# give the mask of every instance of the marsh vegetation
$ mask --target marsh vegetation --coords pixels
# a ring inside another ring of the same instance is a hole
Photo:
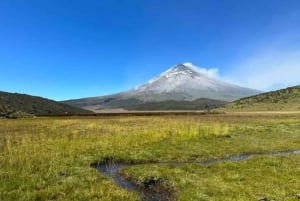
[[[120,169],[120,174],[126,179],[130,179],[137,184],[142,184],[154,178],[164,187],[173,191],[176,200],[254,200],[262,196],[278,200],[296,200],[295,195],[300,192],[300,155],[276,156],[254,156],[239,162],[228,161],[206,165],[193,164],[202,161],[249,153],[274,152],[288,150],[296,150],[300,148],[300,115],[296,113],[289,114],[209,115],[130,116],[102,117],[60,117],[13,120],[1,119],[0,127],[0,200],[101,200],[105,201],[122,200],[138,200],[138,194],[134,192],[129,192],[117,186],[110,178],[91,167],[92,163],[110,158],[123,163],[139,164]],[[171,162],[193,162],[186,164],[167,164]],[[166,162],[166,164],[155,164],[159,162]]]

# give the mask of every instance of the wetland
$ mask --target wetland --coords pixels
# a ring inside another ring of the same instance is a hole
[[[141,186],[145,189],[144,196],[153,191],[168,199],[181,201],[194,200],[256,200],[260,197],[279,200],[296,200],[295,195],[300,192],[300,158],[299,154],[300,138],[300,117],[298,113],[262,114],[182,115],[146,116],[58,117],[40,117],[32,119],[9,120],[5,119],[0,120],[0,200],[98,200],[109,201],[118,200],[131,201],[148,198],[141,198]],[[114,171],[118,178],[112,178],[107,175],[110,170],[98,166],[98,170],[90,166],[96,162],[106,162],[110,160],[114,166]],[[126,182],[123,184],[115,184],[119,182]]]

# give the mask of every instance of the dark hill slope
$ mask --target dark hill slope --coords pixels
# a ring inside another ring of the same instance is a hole
[[[244,98],[241,99],[228,104],[227,104],[217,110],[226,111],[238,111],[236,112],[242,111],[240,112],[247,111],[300,111],[300,85],[298,86],[290,87],[288,88],[261,94]]]
[[[8,114],[16,111],[20,111],[36,115],[48,115],[71,114],[82,114],[91,113],[91,111],[86,110],[68,105],[51,100],[40,97],[23,94],[3,92],[0,92],[0,116],[5,116]]]
[[[226,104],[228,102],[223,101],[210,99],[203,98],[192,101],[180,101],[170,100],[158,102],[149,102],[125,107],[125,109],[132,110],[206,110],[218,107],[219,106]]]

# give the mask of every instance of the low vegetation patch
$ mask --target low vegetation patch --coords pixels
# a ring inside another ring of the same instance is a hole
[[[218,158],[245,153],[267,152],[299,149],[300,139],[300,119],[298,114],[287,115],[202,115],[166,116],[88,117],[40,118],[16,120],[0,119],[0,200],[10,201],[45,200],[97,200],[110,201],[117,200],[132,201],[137,200],[138,195],[133,192],[128,192],[118,187],[106,176],[98,173],[96,169],[89,167],[93,162],[102,160],[108,157],[120,161],[135,163],[154,161],[168,162],[173,161],[190,161],[195,162],[209,159]],[[121,171],[125,174],[130,175],[140,183],[150,178],[156,178],[174,189],[179,200],[252,200],[258,196],[273,196],[280,200],[291,200],[296,191],[300,191],[299,156],[277,157],[254,157],[241,163],[220,163],[208,166],[190,165],[149,165],[129,167]]]
[[[300,86],[295,86],[288,88],[261,94],[249,97],[243,98],[237,101],[235,101],[217,109],[217,111],[234,112],[240,112],[247,111],[245,112],[254,111],[300,111]]]
[[[177,200],[195,200],[199,201],[218,200],[225,200],[254,201],[261,197],[265,197],[269,200],[285,200],[290,201],[297,200],[296,195],[299,191],[300,182],[299,179],[299,165],[300,155],[292,155],[283,157],[265,156],[256,156],[244,161],[238,162],[221,162],[210,165],[184,164],[172,165],[140,165],[128,167],[122,170],[122,174],[131,176],[142,182],[148,178],[164,178],[164,181],[173,187],[177,193]]]
[[[36,117],[32,114],[26,113],[27,112],[17,111],[13,111],[15,112],[11,112],[5,115],[6,118],[13,119],[20,119],[31,118]]]
[[[16,116],[25,116],[25,113],[35,115],[46,115],[79,114],[90,114],[93,112],[78,108],[58,102],[40,97],[23,94],[3,92],[0,91],[0,116],[11,116],[15,117]]]
[[[202,99],[197,99],[193,101],[179,101],[171,100],[155,102],[149,102],[137,104],[125,107],[124,108],[124,109],[133,110],[139,110],[143,111],[144,110],[148,111],[163,110],[209,110],[226,104],[228,102],[224,101],[211,99],[201,98]]]

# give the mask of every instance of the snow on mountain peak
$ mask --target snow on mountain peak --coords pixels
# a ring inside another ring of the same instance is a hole
[[[205,68],[199,67],[189,62],[183,63],[183,65],[187,67],[188,67],[197,72],[211,78],[219,78],[219,72],[217,68]]]
[[[191,63],[185,63],[183,64],[177,64],[173,66],[166,71],[155,77],[143,85],[142,85],[135,89],[137,91],[144,91],[169,92],[177,92],[179,93],[183,91],[190,90],[212,90],[216,91],[220,88],[221,82],[216,80],[210,76],[209,77],[206,69],[198,68]]]
[[[200,98],[204,98],[229,101],[236,100],[242,97],[253,95],[258,93],[258,91],[241,87],[239,86],[224,82],[217,77],[218,73],[218,69],[212,69],[200,68],[189,62],[181,64],[177,64],[173,66],[166,71],[155,77],[149,81],[131,90],[99,98],[90,98],[88,102],[89,106],[100,108],[99,106],[105,108],[106,106],[111,107],[115,107],[116,105],[120,105],[120,107],[129,106],[140,103],[173,100],[195,100]]]
[[[171,77],[183,75],[188,75],[190,76],[194,74],[197,74],[197,72],[192,69],[188,66],[186,66],[182,64],[176,64],[164,72],[157,76],[147,82],[149,84],[151,84],[162,78],[167,79],[171,78]]]
[[[181,75],[196,75],[197,73],[197,72],[187,66],[186,66],[182,64],[178,64],[174,66],[169,69],[160,75],[161,76],[163,76],[167,78],[174,76]]]

